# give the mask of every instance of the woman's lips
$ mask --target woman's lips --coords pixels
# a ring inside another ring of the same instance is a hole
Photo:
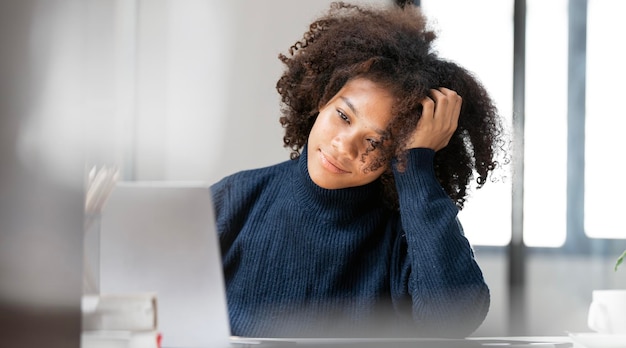
[[[321,160],[321,162],[324,168],[325,168],[331,172],[338,174],[342,174],[349,173],[348,171],[344,170],[331,162],[324,154],[321,150],[319,152]]]

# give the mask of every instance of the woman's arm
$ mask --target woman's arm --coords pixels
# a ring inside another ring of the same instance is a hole
[[[432,91],[431,98],[424,98],[422,115],[411,140],[407,145],[409,149],[405,171],[400,172],[394,169],[394,175],[400,202],[401,237],[395,252],[396,261],[401,264],[395,291],[398,299],[410,299],[413,319],[417,322],[418,328],[426,334],[440,336],[466,336],[475,330],[482,322],[487,314],[490,298],[488,289],[469,243],[465,237],[457,217],[458,209],[437,180],[434,170],[434,153],[445,147],[456,129],[462,102],[461,97],[452,90],[441,88]]]
[[[433,168],[434,151],[430,149],[414,149],[409,152],[407,166],[404,172],[394,174],[399,195],[401,228],[401,236],[395,251],[395,260],[401,265],[395,280],[394,298],[410,301],[413,318],[422,334],[433,336],[466,336],[475,330],[483,321],[488,311],[490,299],[489,291],[469,243],[463,234],[462,228],[457,218],[458,209],[437,181]]]

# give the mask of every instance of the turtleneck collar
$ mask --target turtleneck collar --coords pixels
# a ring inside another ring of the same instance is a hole
[[[309,174],[307,162],[307,146],[306,143],[302,150],[300,157],[296,160],[297,164],[291,168],[295,171],[293,174],[293,188],[296,198],[303,206],[306,210],[315,215],[328,220],[338,220],[342,221],[349,220],[370,212],[374,209],[378,209],[383,208],[383,203],[381,185],[380,181],[378,180],[366,185],[341,189],[326,189],[319,186],[313,182]]]

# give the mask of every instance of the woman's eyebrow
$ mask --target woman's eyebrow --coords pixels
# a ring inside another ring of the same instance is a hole
[[[353,104],[348,97],[340,96],[340,98],[350,109],[357,118],[363,119],[356,109]],[[385,131],[375,126],[370,125],[374,130],[375,132],[381,134],[379,135],[384,135]]]

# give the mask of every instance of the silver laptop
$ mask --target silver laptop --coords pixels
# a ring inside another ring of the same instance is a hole
[[[155,293],[157,297],[158,328],[162,335],[162,347],[228,347],[230,329],[227,312],[220,253],[209,186],[199,183],[155,182],[119,182],[112,191],[102,211],[100,237],[100,294],[119,294],[149,292]]]

